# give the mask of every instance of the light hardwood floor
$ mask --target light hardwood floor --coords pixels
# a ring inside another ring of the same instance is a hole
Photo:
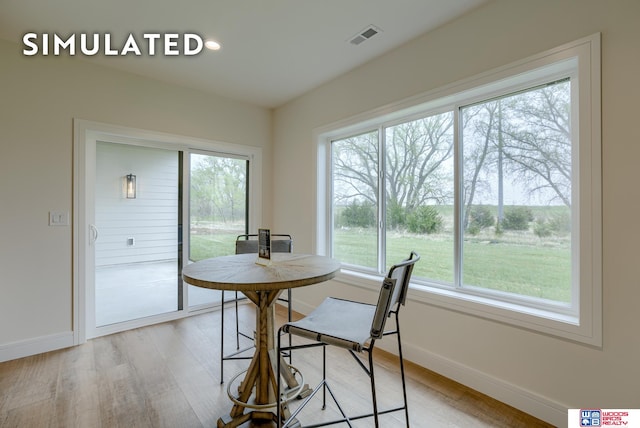
[[[0,363],[0,427],[22,428],[61,427],[124,427],[128,428],[141,427],[215,427],[218,417],[229,412],[230,403],[226,394],[227,383],[220,385],[219,352],[219,311],[94,339],[81,346]],[[412,427],[546,427],[550,425],[416,365],[408,363],[409,408]],[[368,380],[348,354],[340,349],[329,352],[329,377],[335,390],[353,412],[368,411],[370,400]],[[395,357],[379,352],[376,375],[381,406],[397,404],[400,391]],[[294,364],[305,374],[305,380],[313,384],[319,377],[320,362],[318,350],[305,350],[294,354]],[[332,417],[333,407],[321,412],[319,403],[311,403],[299,418],[302,423]],[[404,427],[403,414],[384,415],[381,421],[383,427]],[[226,380],[248,363],[232,361],[225,365]],[[242,318],[246,320],[244,329],[251,329],[253,312],[250,306],[242,305]],[[372,420],[357,421],[356,427],[373,427]],[[230,312],[226,322],[231,328],[233,318]]]

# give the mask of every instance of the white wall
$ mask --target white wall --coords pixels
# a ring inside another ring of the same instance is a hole
[[[48,211],[53,210],[73,213],[73,119],[77,118],[127,127],[263,148],[263,185],[265,221],[270,221],[271,169],[271,111],[231,100],[101,67],[74,57],[23,57],[18,43],[0,42],[0,360],[10,358],[16,349],[27,353],[41,349],[39,342],[51,347],[66,341],[72,329],[72,262],[74,239],[71,226],[48,227]]]
[[[313,251],[315,242],[315,142],[312,137],[314,129],[438,88],[598,32],[602,34],[603,255],[603,347],[599,349],[410,300],[404,312],[403,336],[409,359],[464,383],[560,426],[566,425],[566,408],[593,407],[610,408],[640,408],[640,343],[636,331],[640,324],[640,265],[638,261],[640,234],[637,162],[640,157],[640,128],[637,124],[640,66],[639,43],[640,39],[640,3],[636,0],[542,0],[530,1],[496,0],[359,68],[330,82],[276,110],[274,117],[274,227],[294,234],[297,251]],[[362,298],[363,290],[333,281],[330,286],[309,287],[295,291],[296,309],[304,311],[318,304],[326,293],[351,298]]]

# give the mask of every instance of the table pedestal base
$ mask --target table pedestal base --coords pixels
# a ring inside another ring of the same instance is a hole
[[[272,409],[279,405],[284,421],[291,415],[286,402],[279,402],[280,394],[276,393],[277,385],[277,378],[275,374],[277,358],[281,359],[281,374],[288,388],[284,395],[298,394],[301,388],[289,366],[281,355],[276,355],[273,338],[274,326],[274,302],[281,290],[268,291],[247,292],[243,293],[256,305],[257,312],[256,327],[256,350],[244,378],[238,387],[238,396],[232,396],[229,386],[229,395],[234,404],[228,416],[224,416],[218,419],[217,428],[233,428],[238,427],[248,421],[252,421],[252,426],[272,426],[277,423],[277,415]],[[253,402],[249,402],[253,395]]]
[[[266,266],[256,264],[256,254],[241,254],[211,258],[186,265],[182,271],[182,277],[186,283],[203,288],[241,291],[257,306],[255,353],[245,377],[238,387],[238,396],[229,394],[234,404],[228,416],[219,419],[217,423],[218,428],[233,428],[245,424],[256,426],[274,423],[277,416],[273,410],[279,408],[283,418],[290,416],[287,401],[296,394],[304,394],[299,385],[304,385],[304,380],[298,383],[293,373],[295,369],[285,363],[281,364],[282,370],[276,374],[278,358],[274,348],[274,314],[273,305],[278,295],[282,290],[320,283],[333,278],[340,268],[340,263],[328,257],[305,254],[273,253],[270,264]],[[282,376],[288,388],[284,393],[283,400],[278,389],[278,376]]]

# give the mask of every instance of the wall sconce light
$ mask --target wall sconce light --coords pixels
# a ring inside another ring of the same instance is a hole
[[[128,174],[126,177],[126,198],[131,199],[137,198],[136,197],[136,176],[132,174]]]

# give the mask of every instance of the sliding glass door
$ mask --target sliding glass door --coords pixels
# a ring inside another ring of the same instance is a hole
[[[183,152],[178,151],[98,141],[96,148],[95,227],[98,238],[95,243],[95,309],[96,327],[100,327],[182,310],[186,299],[190,310],[221,304],[221,292],[189,286],[184,294],[179,276],[182,247],[181,231],[183,220],[181,179]],[[247,232],[248,158],[207,152],[187,153],[189,181],[188,198],[189,262],[234,253],[236,236]],[[233,298],[232,293],[227,293],[225,298]]]
[[[210,310],[221,304],[220,292],[186,286],[181,279],[182,266],[201,259],[234,253],[236,236],[255,229],[261,222],[262,196],[258,178],[262,176],[262,154],[260,148],[199,139],[79,120],[74,122],[75,157],[74,174],[74,196],[78,198],[74,214],[74,229],[77,234],[77,250],[74,254],[74,324],[77,334],[74,340],[80,343],[87,339],[182,317],[205,310]],[[226,293],[225,298],[232,298],[234,293]]]

